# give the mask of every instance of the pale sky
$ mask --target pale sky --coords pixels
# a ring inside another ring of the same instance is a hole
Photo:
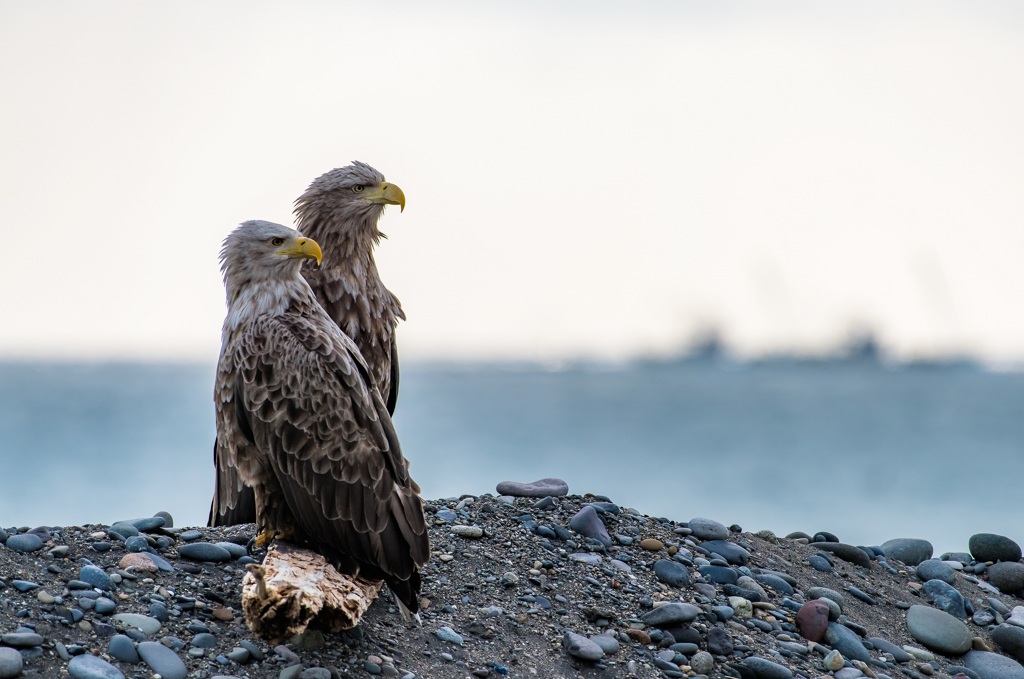
[[[401,299],[409,318],[398,331],[404,358],[560,358],[672,353],[697,329],[716,324],[739,351],[820,350],[854,327],[873,326],[890,349],[904,355],[966,350],[994,360],[1024,360],[1024,5],[1016,2],[457,2],[0,2],[0,222],[8,244],[1,269],[0,357],[216,359],[225,304],[216,260],[221,240],[239,222],[256,217],[291,224],[291,204],[314,177],[357,158],[370,163],[405,190],[406,212],[387,209],[378,261],[385,282]]]

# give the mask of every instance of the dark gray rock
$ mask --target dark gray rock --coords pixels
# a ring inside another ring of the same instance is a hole
[[[210,562],[224,562],[233,560],[231,554],[224,548],[211,543],[203,542],[193,542],[179,547],[178,552],[181,557],[195,561]]]
[[[824,642],[841,653],[845,658],[867,662],[871,661],[871,656],[858,635],[850,629],[845,626],[835,622],[830,622],[825,633]]]
[[[794,587],[782,577],[775,574],[755,574],[754,579],[759,583],[769,587],[784,595],[790,595],[794,593]]]
[[[590,506],[584,506],[570,521],[568,526],[581,535],[598,540],[606,546],[610,546],[612,541],[602,520],[595,509]]]
[[[146,537],[139,535],[126,538],[124,545],[127,552],[148,552],[152,550]]]
[[[996,643],[1003,652],[1015,658],[1020,662],[1024,662],[1024,628],[1009,624],[1004,623],[997,626],[992,630],[991,635],[992,640]]]
[[[44,541],[37,535],[30,533],[9,536],[5,544],[8,549],[22,553],[28,553],[36,551],[43,547]]]
[[[191,645],[196,648],[209,649],[215,648],[217,645],[217,640],[214,635],[206,632],[201,632],[194,635],[191,641]]]
[[[118,524],[127,524],[131,525],[141,532],[150,532],[162,528],[166,525],[166,520],[160,516],[150,517],[135,519],[119,521]]]
[[[138,664],[140,660],[133,641],[128,636],[121,634],[116,634],[112,636],[108,645],[108,654],[120,661],[132,664]]]
[[[599,660],[604,657],[604,652],[599,644],[584,636],[566,629],[563,636],[563,645],[569,655],[589,661],[594,661]]]
[[[654,571],[659,581],[678,588],[686,587],[690,585],[690,578],[687,568],[680,563],[673,561],[662,559],[654,562]]]
[[[711,519],[698,517],[691,520],[687,525],[694,536],[702,540],[724,540],[729,536],[729,532],[728,528],[719,522]]]
[[[976,673],[982,679],[1024,679],[1024,666],[1012,659],[996,653],[976,650],[972,650],[964,656],[963,665]]]
[[[72,657],[68,665],[69,674],[75,679],[124,679],[123,673],[113,665],[98,657],[87,653]]]
[[[858,547],[843,543],[831,542],[822,542],[813,544],[816,548],[830,553],[843,560],[870,569],[871,561],[867,553]]]
[[[918,579],[924,582],[937,579],[952,585],[955,583],[956,577],[955,571],[946,563],[937,559],[928,559],[918,564],[916,572]]]
[[[0,679],[12,679],[19,676],[22,672],[23,666],[23,659],[21,653],[14,649],[10,648],[0,647]]]
[[[929,541],[915,538],[898,538],[884,542],[881,547],[886,557],[898,560],[910,566],[916,566],[922,562],[931,558],[933,554],[933,546]]]
[[[749,553],[740,546],[730,542],[722,540],[709,540],[702,543],[701,547],[724,558],[729,564],[740,565],[746,565],[749,559]]]
[[[793,676],[793,672],[784,666],[756,656],[752,656],[743,660],[743,666],[751,671],[757,679],[791,679]]]
[[[1024,563],[1006,561],[993,564],[987,568],[986,574],[990,583],[1002,592],[1009,594],[1015,594],[1024,590]]]
[[[553,478],[546,478],[530,483],[526,483],[510,481],[505,481],[497,484],[496,490],[499,495],[506,495],[516,497],[527,497],[542,498],[546,496],[560,497],[568,494],[568,485],[564,480]]]
[[[93,565],[85,565],[80,571],[78,579],[85,582],[89,583],[90,586],[107,591],[113,590],[114,586],[112,581],[107,573],[100,568]]]
[[[26,649],[41,646],[44,640],[42,636],[33,632],[13,632],[0,635],[0,643],[7,646]]]
[[[822,556],[817,554],[808,557],[808,564],[816,570],[823,572],[829,572],[833,570],[833,567],[831,562]]]
[[[155,673],[160,674],[162,679],[186,679],[187,673],[186,665],[174,651],[160,643],[148,641],[139,643],[138,653],[141,658]]]
[[[736,584],[739,576],[736,570],[725,566],[704,565],[697,570],[705,580],[719,584]]]
[[[640,616],[642,621],[647,625],[658,627],[664,627],[692,622],[701,611],[697,606],[687,603],[673,602],[651,609]]]
[[[901,647],[884,638],[878,637],[869,637],[867,640],[878,650],[882,652],[891,654],[898,663],[911,662],[912,656]]]
[[[115,612],[116,608],[116,603],[111,599],[107,597],[100,597],[95,600],[95,612],[102,615],[109,615]]]
[[[601,648],[605,655],[612,655],[618,652],[620,648],[620,644],[618,640],[609,634],[598,634],[590,637],[591,641],[595,643]]]
[[[916,640],[932,650],[951,655],[962,655],[970,649],[972,644],[972,637],[969,630],[965,624],[951,615],[938,609],[922,605],[912,605],[907,612],[907,625],[911,634]]]
[[[707,650],[713,654],[728,657],[733,653],[734,645],[731,636],[726,630],[720,627],[714,627],[708,630],[706,637],[707,645]]]
[[[1016,542],[1009,538],[998,534],[980,533],[972,536],[969,540],[969,550],[974,559],[981,562],[1012,561],[1010,562],[1020,561],[1022,554],[1021,548]]]
[[[191,529],[182,532],[178,535],[179,539],[185,542],[191,542],[200,539],[205,536],[203,532],[195,529]]]
[[[825,587],[815,586],[807,589],[806,593],[808,599],[827,599],[836,603],[842,611],[845,601],[844,596],[836,590]]]
[[[967,615],[964,597],[958,590],[948,583],[938,579],[932,579],[925,583],[923,589],[925,595],[934,606],[960,619],[966,619]]]
[[[240,647],[234,647],[227,655],[228,659],[241,665],[247,664],[250,660],[250,653],[246,648]]]

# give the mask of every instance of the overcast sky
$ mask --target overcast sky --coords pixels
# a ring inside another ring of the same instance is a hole
[[[399,336],[405,357],[606,357],[671,352],[702,326],[717,325],[738,350],[754,353],[787,347],[814,351],[836,342],[853,327],[874,327],[887,347],[904,355],[967,350],[997,359],[1024,359],[1024,4],[1013,2],[456,2],[1,2],[0,10],[0,220],[7,243],[1,269],[0,357],[175,358],[215,361],[225,302],[216,259],[222,238],[240,221],[255,218],[291,223],[291,204],[315,176],[355,159],[369,162],[406,191],[407,210],[387,209],[378,261],[385,281],[408,312]]]

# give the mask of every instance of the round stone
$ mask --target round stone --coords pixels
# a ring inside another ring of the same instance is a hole
[[[907,538],[898,538],[884,542],[881,546],[886,557],[900,561],[911,566],[916,566],[922,562],[931,558],[933,554],[933,545],[928,541],[923,539]]]
[[[710,652],[703,651],[699,651],[690,658],[689,664],[692,670],[699,674],[709,674],[712,670],[714,666],[714,659]]]
[[[1001,535],[988,533],[979,533],[970,537],[968,546],[972,557],[979,562],[987,562],[1008,561],[1013,562],[1020,561],[1022,556],[1022,549],[1016,542],[1009,538]]]
[[[563,644],[568,654],[581,659],[589,661],[594,661],[599,660],[604,657],[604,652],[600,645],[584,636],[566,629],[563,636]]]
[[[720,627],[712,627],[707,634],[707,650],[714,655],[729,656],[733,653],[734,645],[731,636],[728,631]]]
[[[690,579],[689,574],[685,566],[678,562],[662,559],[654,562],[654,571],[659,581],[674,587],[682,588],[690,585]]]
[[[963,665],[977,674],[980,679],[1024,679],[1024,666],[1011,658],[992,652],[972,650],[963,657]]]
[[[75,679],[124,679],[123,673],[109,662],[87,653],[72,657],[68,665],[68,673]]]
[[[235,648],[227,654],[228,659],[239,664],[247,664],[250,660],[250,652],[246,649],[240,646]]]
[[[211,543],[201,542],[193,542],[179,547],[178,552],[181,557],[195,561],[208,562],[224,562],[233,560],[231,554],[224,548]]]
[[[113,589],[114,585],[109,575],[100,568],[93,565],[85,565],[80,571],[78,579],[96,588],[109,591]]]
[[[822,599],[816,599],[802,604],[796,616],[796,623],[801,635],[810,641],[819,642],[823,639],[828,628],[829,618],[829,607]]]
[[[181,532],[178,537],[185,542],[190,542],[201,539],[204,535],[202,531],[194,529],[192,529]]]
[[[22,672],[23,666],[23,659],[20,652],[12,648],[0,647],[0,679],[12,679],[19,676]]]
[[[214,544],[224,549],[235,559],[239,559],[248,555],[247,546],[227,541],[221,541]]]
[[[646,538],[641,540],[639,544],[642,549],[649,551],[659,551],[664,549],[664,544],[659,540],[652,538]]]
[[[991,565],[987,568],[986,574],[990,583],[1002,592],[1009,594],[1016,594],[1024,590],[1024,563],[1005,561]]]
[[[1003,623],[992,629],[991,638],[1004,653],[1015,658],[1019,661],[1024,662],[1024,629],[1015,625]]]
[[[891,654],[897,663],[904,663],[909,662],[912,658],[909,654],[900,647],[888,640],[880,637],[869,637],[868,640],[879,652]]]
[[[553,478],[546,478],[530,483],[526,483],[510,481],[504,481],[496,485],[497,494],[515,497],[527,497],[542,498],[547,496],[560,497],[568,494],[568,485],[564,480]]]
[[[702,540],[724,540],[729,536],[729,532],[728,528],[719,522],[711,519],[697,517],[688,522],[687,526],[689,527],[693,535]]]
[[[569,521],[569,527],[584,537],[595,539],[599,541],[606,546],[610,546],[612,542],[603,521],[593,506],[585,506]]]
[[[138,653],[142,660],[156,673],[160,675],[162,679],[186,679],[187,673],[187,668],[184,662],[174,651],[158,642],[144,641],[139,644]]]
[[[8,549],[22,553],[27,553],[36,551],[42,548],[44,543],[42,539],[37,535],[30,533],[24,533],[10,536],[5,543]]]
[[[967,619],[965,600],[962,594],[953,586],[941,580],[935,579],[926,582],[923,588],[924,593],[934,606],[960,619]]]
[[[107,597],[99,597],[96,601],[94,610],[99,614],[104,615],[112,614],[116,609],[116,603],[111,599]]]
[[[108,647],[108,654],[120,661],[132,664],[137,664],[140,660],[133,641],[128,636],[121,634],[115,634],[110,640]]]
[[[928,559],[919,563],[916,570],[917,577],[924,582],[931,580],[940,580],[949,584],[954,584],[956,579],[955,571],[946,562],[936,559]]]
[[[191,641],[191,645],[196,648],[209,649],[215,648],[217,644],[217,640],[214,635],[206,632],[201,632],[194,635]]]
[[[930,649],[943,653],[954,655],[961,655],[967,652],[972,646],[972,637],[970,631],[964,623],[946,612],[925,605],[913,605],[907,612],[907,624],[912,637]]]

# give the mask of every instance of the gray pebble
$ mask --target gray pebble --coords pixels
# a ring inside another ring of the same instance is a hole
[[[211,543],[203,542],[196,542],[183,545],[178,548],[178,552],[181,557],[195,561],[210,562],[224,562],[233,560],[231,554],[224,548]]]
[[[119,622],[123,626],[127,628],[135,628],[147,635],[152,635],[157,633],[161,626],[161,622],[149,616],[131,613],[120,613],[112,616],[113,620]]]
[[[568,654],[581,659],[589,661],[594,661],[599,660],[604,657],[604,652],[599,644],[584,636],[566,629],[563,636],[563,644]]]
[[[602,520],[595,509],[591,506],[585,506],[569,521],[569,527],[581,535],[597,540],[607,547],[612,545],[612,541]]]
[[[1022,549],[1016,542],[1009,538],[1001,535],[988,533],[978,533],[969,538],[968,548],[974,559],[981,562],[1009,561],[1013,562],[1020,561],[1022,557]]]
[[[42,636],[33,632],[13,632],[0,635],[0,642],[4,645],[16,648],[31,648],[41,646],[44,640]]]
[[[693,621],[701,611],[697,606],[687,603],[673,602],[652,609],[641,616],[641,620],[647,625],[654,626],[670,626]]]
[[[654,570],[658,580],[666,584],[680,588],[690,586],[690,577],[686,567],[677,562],[662,559],[654,562]]]
[[[553,478],[546,478],[530,483],[507,481],[497,484],[496,491],[498,495],[517,497],[527,497],[542,498],[546,496],[560,497],[568,494],[568,485],[564,480]]]
[[[924,582],[936,579],[943,581],[951,585],[955,583],[956,575],[953,569],[946,563],[937,559],[928,559],[920,563],[917,567],[916,573],[918,578]]]
[[[23,659],[21,653],[14,649],[10,648],[0,647],[0,679],[12,679],[19,676],[22,672],[23,666]]]
[[[933,546],[928,540],[909,538],[897,538],[883,543],[881,547],[886,557],[895,559],[911,566],[916,566],[922,562],[931,558],[933,553]]]
[[[912,635],[916,640],[932,650],[954,655],[961,655],[971,648],[972,642],[972,636],[964,623],[946,612],[928,606],[914,605],[907,610],[907,626]]]
[[[194,635],[191,641],[191,646],[204,649],[210,649],[215,648],[217,644],[217,640],[215,636],[209,633],[202,632]]]
[[[757,656],[753,656],[744,659],[742,664],[748,669],[753,672],[757,679],[792,679],[793,673],[786,667]]]
[[[86,653],[72,657],[68,665],[69,674],[75,679],[124,679],[123,673],[110,663],[96,656]]]
[[[162,679],[186,679],[187,673],[186,665],[174,651],[158,642],[145,641],[140,643],[137,650],[140,657],[155,673],[160,674]]]
[[[868,662],[872,659],[870,654],[857,634],[845,626],[835,622],[830,622],[825,634],[824,642],[842,654],[846,658]]]
[[[233,542],[222,541],[215,543],[215,545],[224,549],[230,554],[233,559],[238,559],[247,556],[248,551],[245,545],[240,545]]]
[[[133,641],[125,635],[121,634],[115,634],[110,640],[108,647],[108,654],[120,661],[132,664],[138,664],[140,660]]]
[[[5,544],[7,548],[20,553],[27,553],[37,551],[43,547],[44,541],[37,535],[30,533],[9,536]]]
[[[192,529],[181,532],[178,536],[179,539],[185,542],[190,542],[201,539],[205,535],[202,531]]]
[[[78,579],[88,583],[93,587],[100,589],[109,591],[114,588],[113,582],[108,574],[100,568],[92,565],[85,565],[80,571]]]
[[[1003,561],[992,565],[988,567],[986,574],[990,583],[1001,591],[1008,594],[1016,594],[1024,590],[1024,563]]]
[[[933,579],[926,582],[923,588],[924,595],[938,608],[960,619],[967,619],[964,596],[954,587],[943,580]]]
[[[227,654],[227,658],[234,662],[244,665],[250,661],[250,652],[245,648],[240,646],[235,648]]]
[[[982,679],[1024,679],[1024,666],[1010,658],[997,653],[975,650],[971,650],[963,658],[963,665],[976,673]]]
[[[435,633],[438,638],[444,641],[456,644],[461,646],[463,643],[463,637],[456,632],[451,627],[445,626],[441,626]]]
[[[451,527],[451,532],[457,536],[469,539],[478,539],[484,536],[484,530],[478,526],[463,525],[459,524]]]
[[[991,635],[992,639],[1004,653],[1015,658],[1019,661],[1024,662],[1024,628],[1009,624],[1004,623],[999,625],[992,630]]]
[[[688,522],[687,526],[692,532],[694,536],[702,540],[724,540],[729,537],[729,532],[728,528],[719,522],[711,519],[697,517]]]

